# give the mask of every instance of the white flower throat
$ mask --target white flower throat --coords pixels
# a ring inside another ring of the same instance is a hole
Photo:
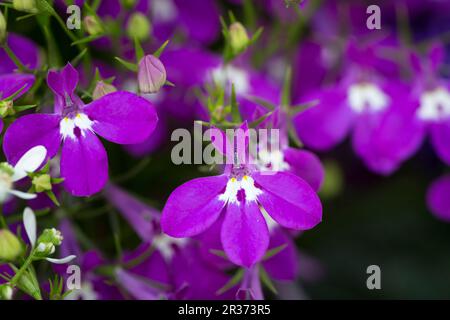
[[[450,117],[450,95],[449,91],[442,87],[436,89],[431,91],[427,91],[422,94],[420,98],[420,106],[417,111],[417,115],[420,119],[425,120],[437,121],[445,119]]]
[[[348,91],[348,101],[351,108],[357,113],[361,113],[367,110],[368,111],[376,112],[384,110],[389,104],[390,100],[389,98],[377,85],[369,83],[359,83],[351,85]]]
[[[285,161],[283,152],[279,150],[271,151],[266,150],[268,149],[262,149],[258,154],[258,159],[257,166],[260,171],[286,171],[290,168],[289,164]]]
[[[239,180],[234,177],[228,180],[224,193],[219,196],[219,200],[223,201],[227,203],[240,203],[242,200],[247,201],[256,201],[258,196],[262,194],[262,190],[256,187],[254,180],[249,176],[245,175]]]
[[[88,118],[89,117],[82,113],[78,113],[72,118],[68,117],[64,117],[60,122],[60,133],[63,137],[64,140],[68,137],[75,139],[77,138],[75,130],[77,127],[84,138],[85,132],[87,130],[92,131],[92,126],[94,122]]]

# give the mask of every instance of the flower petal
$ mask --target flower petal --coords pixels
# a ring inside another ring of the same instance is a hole
[[[47,156],[50,158],[54,157],[58,151],[60,145],[61,137],[59,131],[60,116],[53,114],[30,114],[19,118],[14,122],[10,126],[5,133],[3,149],[9,163],[15,165],[22,156],[29,150],[34,147],[40,145],[45,147],[47,151]]]
[[[438,218],[445,221],[450,222],[450,175],[446,175],[438,179],[432,183],[428,190],[426,198],[428,207],[431,212]]]
[[[32,148],[28,151],[22,156],[14,167],[14,173],[12,177],[13,182],[17,181],[27,176],[27,173],[31,173],[34,172],[42,165],[46,158],[47,152],[46,148],[43,146],[37,146]]]
[[[332,89],[320,93],[318,97],[313,96],[307,100],[319,99],[319,104],[308,109],[298,114],[294,119],[294,124],[300,139],[307,146],[316,150],[328,150],[344,140],[352,125],[355,116],[352,110],[345,105],[346,94],[338,89]]]
[[[70,97],[75,90],[78,80],[79,76],[77,71],[73,67],[69,62],[63,69],[63,70],[59,72],[54,70],[49,70],[47,78],[47,84],[55,94],[64,97],[67,93]]]
[[[155,227],[154,222],[159,220],[159,212],[145,204],[123,190],[109,183],[105,194],[107,198],[121,213],[128,222],[143,241],[151,242],[155,233]]]
[[[28,193],[16,190],[9,190],[8,192],[13,195],[17,197],[25,200],[29,200],[37,198],[37,195],[35,194]]]
[[[238,203],[230,203],[227,208],[221,231],[221,239],[224,250],[231,261],[239,266],[250,267],[260,260],[263,256],[267,249],[269,244],[269,231],[265,220],[259,209],[258,204],[254,201],[249,201]]]
[[[75,255],[71,255],[61,259],[48,258],[44,259],[50,262],[56,264],[65,264],[71,261],[77,257]]]
[[[259,202],[274,220],[284,227],[299,230],[304,230],[312,228],[322,221],[322,206],[319,198],[312,188],[303,180],[294,174],[287,172],[280,172],[270,175],[258,174],[254,174],[253,177],[257,184],[264,192],[257,197]]]
[[[28,207],[24,209],[23,216],[23,223],[29,240],[32,246],[33,248],[36,242],[36,234],[37,228],[36,221],[36,217],[33,211]]]
[[[16,99],[28,91],[34,83],[35,79],[34,75],[28,74],[6,74],[0,76],[0,99],[5,99],[11,96],[15,93],[21,91],[15,98]]]
[[[158,119],[155,109],[149,101],[132,93],[122,91],[111,93],[91,103],[85,107],[84,111],[94,123],[93,130],[102,137],[110,141],[121,144],[134,144],[143,142],[152,133],[156,126]]]
[[[13,33],[9,33],[7,39],[8,44],[11,49],[18,58],[22,63],[24,65],[31,69],[36,69],[39,64],[39,50],[37,46],[31,41],[27,38]],[[0,74],[11,73],[15,71],[17,67],[4,50],[5,49],[0,48]]]
[[[69,138],[64,140],[61,156],[61,177],[64,178],[64,187],[72,194],[76,196],[89,196],[98,192],[104,187],[108,178],[108,164],[106,152],[102,144],[95,134],[87,130],[88,131],[84,131],[85,136],[79,135],[75,139]]]
[[[224,192],[227,182],[227,177],[223,175],[217,176],[194,179],[185,183],[174,190],[167,201],[165,206],[162,212],[161,223],[162,230],[169,235],[175,237],[187,237],[199,234],[207,229],[216,221],[225,205],[224,201],[219,200],[219,195]]]
[[[431,126],[431,141],[434,148],[436,152],[440,159],[448,165],[450,165],[450,121],[445,122],[433,124]]]
[[[293,148],[287,148],[284,152],[285,161],[289,164],[291,172],[297,175],[306,181],[315,191],[319,190],[324,178],[325,172],[322,164],[317,156],[311,152],[304,150],[300,150]]]

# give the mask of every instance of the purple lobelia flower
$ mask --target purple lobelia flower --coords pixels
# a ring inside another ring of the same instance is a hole
[[[431,143],[436,153],[441,160],[450,166],[450,82],[439,77],[440,68],[443,64],[445,56],[445,50],[441,44],[435,44],[429,48],[426,58],[422,59],[416,54],[411,54],[411,59],[412,65],[415,75],[415,82],[412,93],[416,119],[422,124],[422,134],[428,133],[430,137]]]
[[[349,132],[353,130],[352,139],[353,148],[371,170],[383,174],[389,174],[396,170],[401,163],[413,154],[422,141],[421,126],[414,116],[414,107],[409,96],[409,88],[398,80],[386,78],[374,70],[386,70],[385,73],[395,74],[396,66],[378,57],[380,46],[365,47],[361,48],[350,43],[347,54],[351,64],[345,77],[338,86],[326,88],[308,96],[308,100],[319,100],[318,105],[312,107],[297,115],[293,120],[300,138],[307,146],[316,150],[327,150],[342,142]]]
[[[57,154],[62,142],[61,163],[61,175],[64,179],[64,187],[75,196],[89,196],[101,190],[107,181],[108,175],[108,164],[106,151],[96,134],[112,142],[120,144],[131,144],[141,142],[147,138],[155,128],[158,119],[155,110],[150,102],[134,94],[122,91],[109,94],[86,105],[81,100],[75,93],[78,80],[78,72],[69,64],[60,72],[50,71],[47,80],[49,86],[55,94],[54,114],[30,114],[17,119],[8,129],[5,135],[3,149],[10,163],[15,163],[25,151],[36,145],[42,145],[46,147],[50,158]]]
[[[427,196],[426,197],[427,201],[427,205],[432,214],[443,221],[450,222],[450,175],[446,175],[439,178],[432,183],[427,192]]]
[[[230,143],[228,139],[221,131],[216,129],[212,131],[212,140],[217,150],[227,157],[227,161],[234,165],[227,165],[223,175],[194,179],[182,185],[172,192],[162,212],[161,225],[164,232],[173,237],[189,237],[197,235],[207,230],[223,213],[224,219],[221,229],[221,240],[224,250],[231,261],[241,266],[250,267],[262,258],[269,245],[269,231],[262,212],[266,212],[278,223],[287,228],[298,230],[304,230],[312,228],[320,222],[322,217],[322,206],[316,193],[304,180],[293,174],[286,172],[273,172],[269,174],[265,174],[257,170],[249,161],[247,151],[249,135],[247,125],[245,124],[236,131],[234,142]]]

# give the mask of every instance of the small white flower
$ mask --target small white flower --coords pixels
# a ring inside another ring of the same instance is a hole
[[[23,216],[23,223],[25,227],[25,230],[33,250],[36,245],[36,218],[34,213],[31,209],[27,207],[24,211]],[[49,256],[55,252],[55,244],[48,242],[41,242],[37,244],[36,250],[38,253],[42,253],[46,252]],[[46,257],[45,260],[55,264],[64,264],[69,262],[76,258],[76,255],[70,255],[66,257],[61,259],[55,259]],[[53,233],[62,240],[62,236],[60,232],[55,229],[51,229],[52,234]]]
[[[42,164],[45,160],[48,152],[44,146],[37,146],[32,148],[22,156],[14,167],[6,163],[3,163],[0,169],[0,203],[4,202],[12,195],[28,200],[36,198],[36,194],[32,194],[23,192],[13,189],[14,182],[21,180],[29,173],[35,172]]]

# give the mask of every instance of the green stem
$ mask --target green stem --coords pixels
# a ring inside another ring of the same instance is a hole
[[[8,44],[6,43],[2,45],[2,47],[5,51],[9,57],[15,64],[19,69],[19,70],[23,72],[32,73],[32,71],[24,65],[22,63],[12,50],[10,48]]]
[[[30,254],[27,258],[24,263],[11,280],[9,284],[10,286],[14,288],[17,283],[22,275],[28,268],[31,263],[32,263],[34,256],[34,250],[32,250]]]
[[[3,207],[4,206],[0,205],[0,228],[5,229],[9,228],[8,227],[7,223],[6,222],[5,218],[3,214]]]

